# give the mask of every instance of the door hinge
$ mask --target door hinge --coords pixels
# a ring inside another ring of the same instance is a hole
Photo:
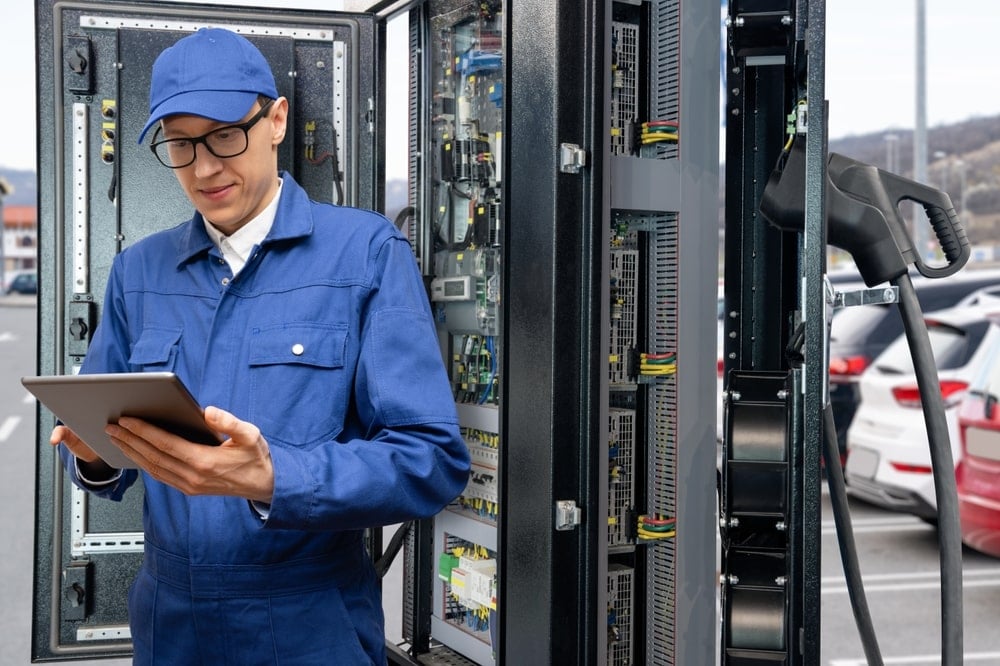
[[[582,512],[574,500],[561,500],[556,502],[555,513],[555,529],[558,531],[564,531],[571,530],[581,523],[582,517]]]

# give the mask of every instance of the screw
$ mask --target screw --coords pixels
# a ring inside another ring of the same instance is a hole
[[[783,576],[779,576],[775,578],[775,584],[784,587],[787,581],[787,577]]]
[[[740,392],[736,391],[731,391],[731,400],[735,402],[740,400],[742,396]]]
[[[788,394],[787,390],[783,389],[780,389],[782,390],[777,391],[776,397],[780,400],[784,400],[787,398]]]
[[[788,528],[787,527],[786,523],[783,521],[778,521],[775,525],[776,530],[780,531],[784,531]]]

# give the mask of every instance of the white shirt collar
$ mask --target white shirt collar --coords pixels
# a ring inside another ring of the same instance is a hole
[[[279,177],[279,186],[276,193],[271,201],[265,209],[246,224],[228,237],[223,234],[206,219],[204,221],[206,231],[230,267],[234,276],[241,271],[254,248],[262,242],[272,227],[275,218],[283,182]]]

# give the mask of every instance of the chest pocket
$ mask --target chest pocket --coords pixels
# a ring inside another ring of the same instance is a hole
[[[130,365],[137,371],[171,371],[175,369],[179,343],[182,333],[182,329],[158,328],[148,328],[143,330],[138,340],[133,346],[129,360]]]
[[[251,421],[260,427],[266,437],[275,438],[291,444],[304,445],[331,438],[340,432],[350,395],[352,373],[346,367],[348,329],[346,325],[308,323],[304,324],[289,324],[253,329],[249,345],[249,360]]]

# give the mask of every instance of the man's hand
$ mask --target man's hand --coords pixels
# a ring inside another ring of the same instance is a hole
[[[129,417],[121,417],[117,424],[109,424],[105,431],[116,446],[154,478],[175,488],[188,495],[218,495],[235,496],[267,503],[272,499],[274,484],[273,468],[268,445],[255,425],[238,419],[233,415],[217,407],[209,406],[205,411],[205,421],[209,428],[228,437],[220,446],[210,446],[191,442],[140,419]]]
[[[99,482],[113,477],[117,470],[106,463],[69,428],[63,425],[58,425],[53,430],[50,436],[50,442],[54,447],[62,442],[77,459],[81,474],[88,480],[94,482]]]

